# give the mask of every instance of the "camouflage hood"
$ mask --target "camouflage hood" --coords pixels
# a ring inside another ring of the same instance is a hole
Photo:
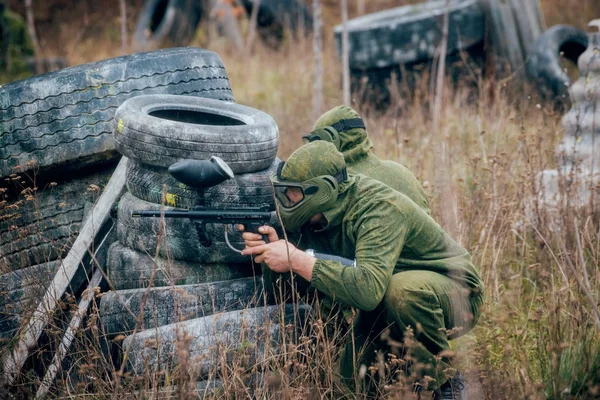
[[[361,128],[355,128],[342,132],[338,132],[340,137],[340,150],[343,154],[346,162],[349,166],[367,156],[373,147],[372,141],[368,138],[366,130]],[[342,120],[360,118],[359,114],[349,106],[343,105],[334,108],[323,114],[315,123],[313,130],[328,126],[332,126]]]
[[[292,154],[285,163],[280,173],[279,177],[283,180],[301,183],[321,176],[328,175],[334,177],[339,176],[346,167],[343,155],[339,152],[333,144],[325,141],[316,141],[308,144],[301,147]],[[324,209],[319,209],[318,212],[322,212],[327,220],[326,226],[317,229],[327,229],[340,223],[343,217],[346,204],[346,193],[354,182],[354,178],[350,177],[338,184],[337,193],[337,199],[333,205],[329,205]]]

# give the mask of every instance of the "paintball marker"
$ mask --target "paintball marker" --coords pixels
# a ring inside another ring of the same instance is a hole
[[[242,251],[233,247],[229,242],[227,225],[243,224],[246,229],[258,234],[258,228],[269,222],[271,215],[268,206],[230,209],[212,208],[205,208],[203,202],[203,193],[204,189],[214,186],[234,177],[232,170],[223,160],[214,156],[207,160],[183,160],[170,166],[168,172],[178,181],[197,189],[199,194],[199,205],[189,210],[156,211],[136,210],[132,212],[132,217],[147,217],[186,218],[196,222],[197,235],[202,246],[209,247],[212,242],[206,230],[206,223],[219,223],[225,225],[225,240],[228,247],[237,252]],[[262,235],[264,241],[268,243],[267,235]]]

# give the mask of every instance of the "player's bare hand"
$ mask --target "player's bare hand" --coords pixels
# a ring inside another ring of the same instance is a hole
[[[269,242],[277,242],[279,239],[276,230],[272,227],[267,225],[259,227],[260,234],[245,231],[242,235],[242,237],[244,240],[247,248],[252,247],[260,246],[266,244],[263,239],[262,234],[267,235]],[[244,226],[240,224],[238,228],[239,231],[244,231]]]

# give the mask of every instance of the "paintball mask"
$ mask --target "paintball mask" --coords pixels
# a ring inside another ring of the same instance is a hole
[[[351,129],[359,128],[366,129],[364,122],[361,118],[354,118],[352,119],[343,119],[332,125],[318,128],[307,134],[302,136],[303,142],[306,144],[318,140],[323,140],[334,144],[339,151],[341,146],[341,141],[339,133],[347,131]]]
[[[297,231],[315,215],[320,212],[330,209],[335,203],[339,194],[339,184],[348,179],[347,172],[345,166],[336,176],[327,175],[323,175],[312,178],[302,182],[297,182],[285,180],[281,178],[281,172],[284,166],[283,161],[279,166],[277,174],[272,180],[275,196],[280,206],[280,214],[285,229],[289,231]]]

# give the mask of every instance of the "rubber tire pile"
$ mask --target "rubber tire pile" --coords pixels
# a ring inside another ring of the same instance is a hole
[[[351,77],[351,89],[354,94],[362,96],[361,101],[367,101],[379,107],[386,107],[390,101],[390,82],[395,75],[398,82],[408,85],[408,90],[412,92],[415,82],[424,69],[423,64],[428,65],[432,62],[442,37],[442,22],[446,9],[446,0],[435,0],[412,5],[398,7],[358,17],[347,22],[349,62]],[[451,0],[449,4],[448,57],[448,64],[453,67],[451,73],[464,75],[465,66],[459,51],[466,51],[471,58],[478,61],[482,58],[485,33],[484,12],[478,0]],[[337,25],[334,30],[337,49],[341,58],[343,25]],[[476,63],[471,66],[476,67]]]
[[[169,376],[181,361],[175,348],[189,339],[188,355],[193,359],[201,359],[193,379],[219,381],[213,374],[224,355],[232,363],[238,348],[245,348],[245,366],[249,368],[263,357],[268,348],[275,348],[283,325],[287,324],[294,315],[292,306],[268,305],[263,295],[262,278],[250,259],[230,249],[225,240],[225,227],[221,224],[206,224],[206,230],[212,242],[209,247],[202,245],[197,230],[199,224],[188,219],[132,218],[133,210],[170,210],[174,207],[188,209],[198,205],[214,209],[254,207],[265,207],[274,212],[270,175],[275,173],[280,162],[276,157],[279,130],[272,118],[263,112],[230,102],[184,96],[144,95],[126,101],[116,110],[114,135],[117,150],[128,158],[126,178],[127,192],[119,201],[117,223],[118,241],[109,248],[107,273],[112,290],[104,295],[100,304],[100,321],[107,339],[126,336],[123,341],[114,342],[110,351],[118,368],[122,359],[127,359],[126,370],[138,376]],[[221,157],[234,172],[235,178],[201,191],[174,180],[166,171],[173,162],[185,159],[207,159],[211,156]],[[239,249],[244,247],[240,232],[229,232],[230,244]]]
[[[368,102],[379,108],[387,107],[391,100],[390,86],[397,86],[400,95],[411,96],[423,72],[430,72],[443,35],[442,29],[446,6],[446,0],[434,0],[398,7],[358,17],[347,22],[349,64],[351,76],[351,92],[362,102]],[[449,19],[446,69],[451,78],[450,82],[459,82],[463,85],[477,87],[477,74],[472,71],[479,71],[487,66],[486,52],[493,52],[494,43],[489,43],[491,34],[485,30],[494,29],[488,14],[489,2],[478,0],[451,0],[448,4],[448,15]],[[568,103],[568,89],[572,81],[564,71],[563,58],[575,64],[587,46],[587,34],[574,26],[557,25],[543,32],[529,47],[524,69],[529,82],[535,85],[542,98],[561,103]],[[500,26],[507,22],[501,18],[510,18],[511,25],[502,28],[514,27],[520,18],[513,18],[509,6],[504,3],[496,12],[495,17],[500,18]],[[339,57],[342,58],[342,24],[334,28],[335,39]],[[502,40],[502,46],[512,46],[510,40]],[[516,26],[527,31],[529,26]],[[496,69],[504,69],[503,65],[496,65]],[[511,31],[509,36],[520,34]]]
[[[0,89],[0,175],[3,179],[0,228],[0,337],[8,339],[13,337],[20,323],[34,305],[31,301],[40,297],[56,271],[56,261],[64,257],[78,234],[86,215],[111,175],[118,156],[112,135],[113,117],[118,106],[127,99],[140,94],[181,94],[227,100],[233,99],[224,67],[216,54],[200,49],[182,48],[130,55],[77,66],[4,85]]]
[[[216,53],[196,48],[176,48],[126,56],[83,65],[5,85],[0,90],[0,119],[4,130],[0,140],[0,175],[5,176],[0,227],[0,339],[12,339],[53,278],[113,170],[121,152],[128,157],[127,189],[118,206],[117,240],[108,250],[106,270],[112,290],[101,297],[101,327],[108,339],[137,332],[124,340],[123,347],[132,349],[127,368],[143,375],[143,367],[166,369],[173,365],[154,358],[144,346],[147,337],[160,333],[167,347],[175,340],[173,323],[182,321],[177,328],[204,333],[192,346],[195,353],[208,355],[217,341],[237,347],[242,336],[260,343],[249,359],[256,359],[266,343],[261,333],[266,325],[268,333],[275,341],[280,327],[292,314],[290,307],[265,306],[260,275],[250,260],[225,246],[223,225],[207,225],[213,244],[206,248],[199,244],[194,223],[187,220],[164,220],[151,218],[132,221],[132,209],[191,208],[199,202],[198,191],[173,180],[166,168],[176,160],[191,158],[201,159],[216,155],[227,161],[237,177],[205,191],[201,196],[206,206],[224,208],[267,206],[274,211],[269,176],[276,171],[278,134],[276,123],[265,113],[235,104],[225,69]],[[232,245],[242,249],[243,242],[239,233],[231,232]],[[107,349],[120,360],[120,348]],[[35,189],[24,189],[30,182],[35,176]]]
[[[221,12],[232,12],[230,3],[216,0],[146,0],[137,22],[133,38],[133,48],[138,51],[145,51],[160,47],[188,45],[194,37],[197,27],[211,14],[217,14]],[[241,5],[245,10],[248,16],[252,15],[254,7],[258,2],[257,18],[257,31],[259,36],[267,46],[277,48],[286,36],[286,30],[294,37],[299,33],[312,33],[312,16],[310,10],[302,0],[263,0],[259,2],[252,0],[241,0]],[[216,12],[217,2],[221,10]]]

